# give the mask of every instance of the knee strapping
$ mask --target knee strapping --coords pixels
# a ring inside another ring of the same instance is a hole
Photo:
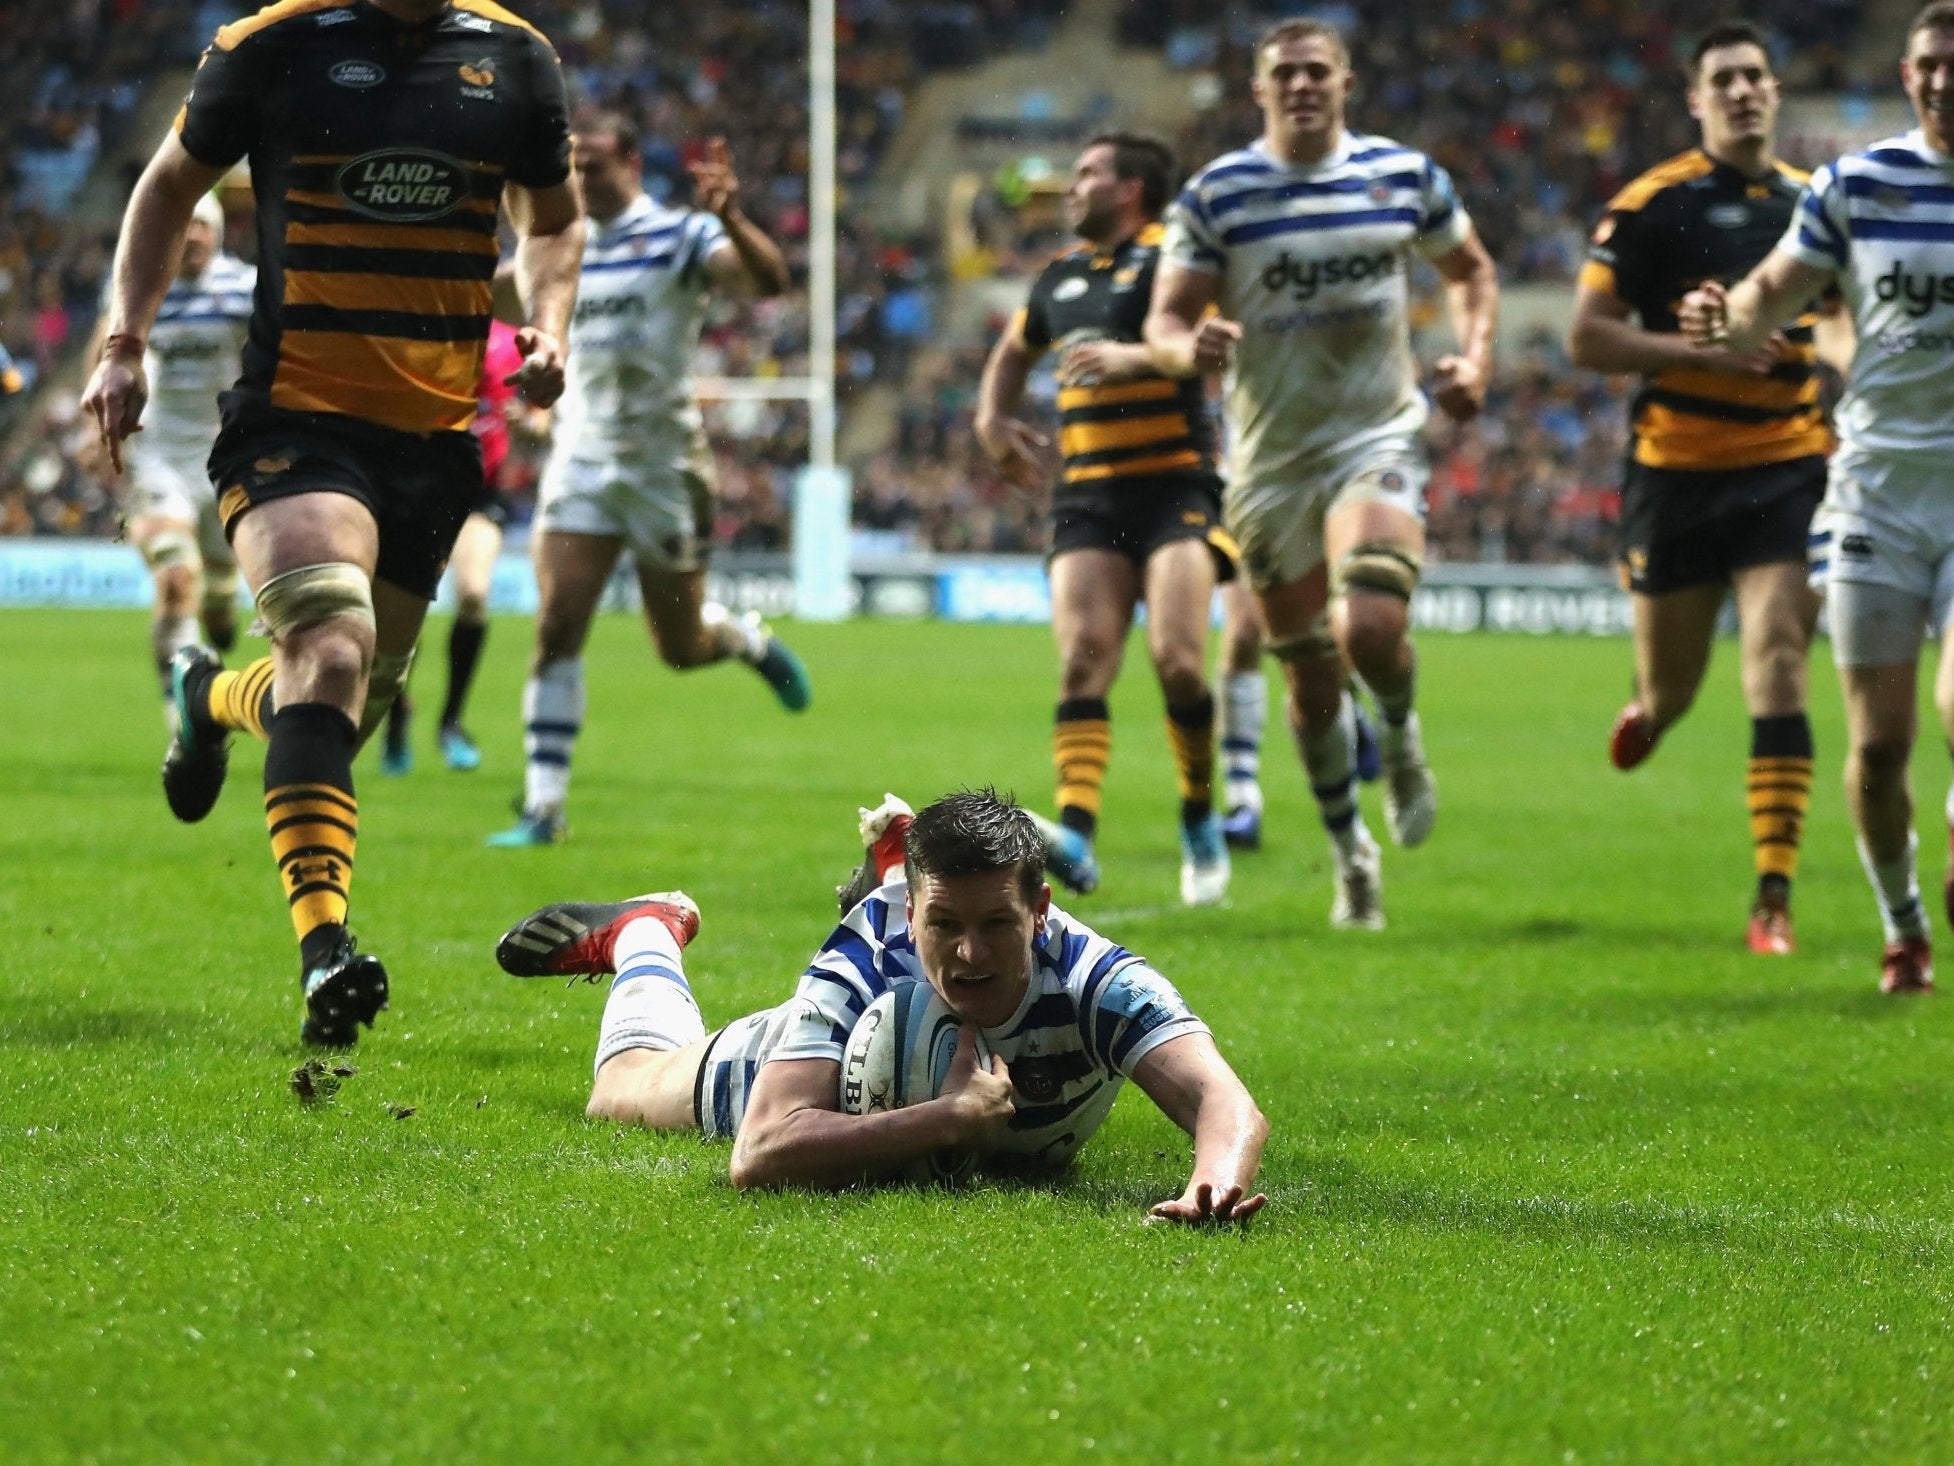
[[[1340,650],[1332,631],[1329,613],[1327,607],[1314,617],[1304,631],[1294,636],[1270,640],[1267,645],[1268,654],[1285,663],[1297,663],[1340,657]]]
[[[1347,594],[1353,589],[1385,594],[1406,602],[1410,601],[1420,579],[1422,564],[1420,557],[1399,545],[1386,541],[1370,541],[1359,544],[1338,560],[1332,575],[1333,589],[1336,594]]]
[[[380,726],[407,681],[416,649],[410,649],[406,654],[376,654],[369,674],[367,692],[359,727],[359,736],[362,742]]]
[[[234,608],[239,582],[239,574],[236,565],[211,566],[207,562],[204,579],[204,601],[207,608]]]
[[[256,603],[261,620],[273,640],[340,615],[349,615],[371,626],[375,623],[370,581],[361,567],[341,561],[302,567],[271,579],[257,592]]]
[[[152,571],[186,563],[195,566],[201,555],[195,535],[188,530],[166,529],[145,539],[139,547],[145,561]]]

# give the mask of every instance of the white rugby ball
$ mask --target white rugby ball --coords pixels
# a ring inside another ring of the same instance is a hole
[[[863,1115],[899,1109],[936,1098],[941,1095],[959,1039],[961,1021],[925,981],[899,983],[873,1001],[857,1022],[845,1046],[840,1083],[841,1108],[846,1114]],[[900,1172],[903,1179],[920,1184],[952,1184],[967,1179],[977,1165],[977,1153],[946,1148],[913,1161]],[[988,1065],[992,1057],[980,1034],[975,1041],[977,1062]]]

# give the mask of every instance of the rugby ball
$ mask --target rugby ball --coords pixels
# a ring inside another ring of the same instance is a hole
[[[845,1046],[840,1081],[841,1110],[849,1114],[865,1116],[932,1100],[941,1095],[959,1040],[961,1021],[925,981],[901,982],[874,1000],[856,1023]],[[915,1160],[900,1172],[902,1179],[919,1184],[953,1184],[967,1179],[977,1165],[977,1153],[946,1148]],[[977,1038],[977,1062],[988,1065],[991,1055],[980,1034]]]

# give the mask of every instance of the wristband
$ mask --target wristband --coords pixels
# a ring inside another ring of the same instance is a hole
[[[101,353],[103,360],[115,355],[130,353],[140,356],[146,352],[146,342],[141,336],[125,333],[111,333],[105,338]]]

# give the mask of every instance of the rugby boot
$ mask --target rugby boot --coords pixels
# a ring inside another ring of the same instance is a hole
[[[1420,845],[1431,835],[1438,808],[1436,785],[1425,758],[1418,717],[1414,711],[1399,727],[1386,726],[1382,733],[1381,748],[1386,826],[1394,843],[1407,849]]]
[[[1212,812],[1197,823],[1181,825],[1180,835],[1183,858],[1180,873],[1180,897],[1185,906],[1219,905],[1226,897],[1231,875],[1231,863],[1220,816]]]
[[[1882,954],[1880,990],[1885,995],[1901,995],[1933,992],[1933,984],[1930,942],[1925,936],[1904,938],[1887,944]]]
[[[481,763],[481,755],[478,747],[467,732],[458,724],[445,724],[439,729],[438,741],[443,760],[448,769],[459,772],[477,771]]]
[[[701,918],[698,906],[683,892],[650,893],[615,903],[559,902],[540,908],[504,933],[496,948],[496,960],[505,972],[518,977],[583,976],[592,979],[615,972],[614,946],[618,935],[633,920],[648,918],[662,922],[682,949],[698,934]]]
[[[858,830],[865,852],[863,861],[836,893],[841,914],[845,915],[865,897],[904,869],[906,835],[913,822],[913,811],[907,803],[892,793],[885,793],[884,801],[874,809],[860,808]]]
[[[196,715],[194,709],[201,701],[202,686],[222,667],[215,654],[201,645],[181,647],[170,661],[170,687],[176,727],[160,771],[167,802],[174,816],[185,823],[199,822],[207,816],[221,793],[228,767],[229,732]]]
[[[1616,769],[1625,772],[1632,770],[1646,760],[1653,751],[1660,736],[1640,703],[1632,700],[1619,713],[1612,730],[1609,745],[1610,761]]]
[[[1747,947],[1752,953],[1760,955],[1792,955],[1796,950],[1792,920],[1788,905],[1760,896],[1751,909],[1747,931]]]
[[[1100,871],[1091,839],[1078,830],[1056,823],[1034,813],[1030,815],[1044,839],[1046,847],[1045,868],[1067,889],[1077,894],[1091,894],[1099,885]]]
[[[404,693],[398,694],[388,711],[380,763],[381,772],[390,776],[401,776],[412,772],[414,760],[410,737],[413,709],[412,700]]]
[[[517,822],[508,829],[493,833],[485,840],[489,848],[523,848],[554,845],[560,843],[567,838],[567,826],[561,811],[530,812],[519,809]]]
[[[810,706],[812,692],[811,681],[801,660],[772,630],[764,625],[757,613],[749,612],[743,619],[763,640],[764,649],[759,659],[752,664],[787,710],[798,712]]]
[[[387,971],[378,956],[356,952],[356,940],[349,934],[344,935],[330,957],[320,965],[308,968],[301,979],[307,1013],[301,1025],[301,1040],[308,1045],[336,1048],[350,1047],[357,1043],[360,1025],[371,1027],[377,1014],[388,1007],[389,991]]]
[[[1342,930],[1383,930],[1386,924],[1382,898],[1381,849],[1366,832],[1355,851],[1348,857],[1339,852],[1336,859],[1336,892],[1331,915],[1332,928]]]

